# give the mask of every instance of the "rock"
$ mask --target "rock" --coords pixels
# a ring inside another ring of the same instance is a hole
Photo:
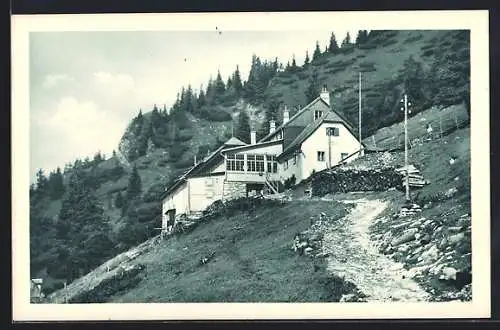
[[[304,251],[306,255],[310,255],[312,253],[313,249],[314,248],[308,247],[304,250]]]
[[[442,270],[442,275],[441,273],[440,279],[447,280],[456,280],[457,271],[455,268],[451,267],[444,267]]]
[[[428,244],[431,240],[432,239],[430,235],[429,234],[425,234],[420,240],[420,242],[423,246],[424,245]]]
[[[405,243],[411,241],[415,239],[415,235],[418,231],[418,229],[416,228],[413,228],[406,230],[402,235],[392,240],[391,245],[396,246],[400,244]]]
[[[447,239],[444,237],[440,242],[438,246],[440,249],[444,249],[447,244]]]
[[[456,244],[463,240],[465,237],[466,236],[462,233],[457,233],[459,234],[452,235],[448,238],[448,242],[451,244]]]
[[[439,251],[437,247],[434,245],[432,245],[429,249],[425,251],[421,254],[422,260],[423,261],[427,263],[437,260],[439,255]]]
[[[420,233],[416,233],[415,235],[415,239],[417,240],[420,239],[421,235]]]

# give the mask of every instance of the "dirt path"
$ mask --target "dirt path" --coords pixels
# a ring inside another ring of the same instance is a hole
[[[345,217],[328,229],[323,239],[323,252],[330,254],[327,259],[329,271],[334,274],[344,276],[346,280],[353,282],[367,296],[367,300],[383,302],[390,301],[424,301],[428,300],[428,294],[412,280],[403,276],[402,265],[379,253],[370,240],[369,229],[372,222],[387,206],[387,202],[376,200],[367,200],[362,199],[353,201],[357,206]]]

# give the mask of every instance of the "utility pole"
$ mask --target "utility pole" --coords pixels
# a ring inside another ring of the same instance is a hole
[[[330,128],[328,131],[328,141],[329,153],[328,158],[329,156],[328,166],[329,170],[332,166],[331,155],[331,142],[332,130],[335,128]]]
[[[359,93],[358,97],[359,109],[359,116],[358,120],[359,124],[359,154],[361,157],[362,147],[362,137],[361,126],[362,128],[361,121],[362,117],[361,116],[361,109],[362,105],[361,104],[361,72],[359,72],[359,89],[358,87]]]
[[[404,94],[404,99],[401,101],[404,102],[404,108],[401,109],[404,111],[404,122],[405,144],[405,172],[406,180],[405,178],[406,197],[406,201],[410,201],[409,182],[409,177],[408,150],[408,131],[407,126],[408,108],[411,104],[408,100],[407,94]]]

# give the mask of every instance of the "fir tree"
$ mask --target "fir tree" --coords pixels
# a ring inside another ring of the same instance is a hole
[[[306,54],[304,62],[304,66],[306,66],[310,63],[309,54],[308,56],[308,51],[306,51]]]
[[[124,203],[124,198],[121,192],[118,192],[116,195],[114,202],[115,209],[116,208],[121,209],[123,207]]]
[[[368,40],[368,34],[367,30],[359,30],[355,41],[356,45],[360,45],[365,44]]]
[[[248,143],[250,143],[250,130],[251,132],[250,124],[250,120],[248,115],[245,110],[241,110],[239,115],[238,122],[238,123],[235,136],[241,140],[242,141]]]
[[[127,187],[126,194],[126,201],[129,202],[141,194],[142,189],[142,185],[141,178],[139,174],[136,166],[134,165],[131,175],[130,175]]]
[[[80,276],[99,264],[111,253],[112,243],[109,237],[109,229],[108,220],[104,215],[104,211],[95,194],[85,183],[84,173],[80,170],[76,170],[71,177],[68,186],[68,191],[63,200],[56,227],[57,231],[57,237],[61,243],[58,260],[62,271],[67,278],[72,279]]]
[[[346,51],[348,51],[352,49],[352,46],[350,34],[348,31],[346,34],[346,36],[342,42],[341,46],[341,50],[345,52]]]
[[[232,84],[233,87],[237,94],[238,95],[240,95],[243,88],[243,87],[240,74],[239,67],[237,66],[235,71],[233,75]]]
[[[49,178],[47,184],[49,192],[51,198],[55,200],[61,198],[61,197],[64,193],[65,190],[63,182],[63,176],[59,167],[57,167],[56,171],[50,173]]]
[[[313,54],[313,61],[319,58],[321,55],[322,54],[320,49],[319,42],[318,40],[316,43],[316,47]]]
[[[214,89],[215,87],[215,92],[216,98],[220,98],[224,95],[225,91],[226,88],[221,76],[220,71],[218,71],[216,79]]]
[[[306,100],[307,103],[309,103],[316,99],[318,95],[320,87],[320,83],[318,77],[318,73],[315,69],[312,74],[310,79],[309,84],[305,92]]]

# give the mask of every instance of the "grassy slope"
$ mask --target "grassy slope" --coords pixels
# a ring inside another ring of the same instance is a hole
[[[310,227],[310,216],[325,212],[334,218],[339,218],[345,214],[345,206],[337,203],[316,201],[291,203],[280,206],[265,206],[254,211],[236,212],[232,215],[214,219],[195,228],[193,232],[166,240],[159,248],[138,258],[136,261],[147,265],[147,278],[123,295],[112,297],[111,302],[175,302],[188,301],[192,302],[223,301],[265,301],[269,302],[282,301],[334,301],[340,298],[339,292],[342,288],[332,283],[332,279],[327,277],[324,267],[314,270],[314,263],[322,267],[322,260],[315,261],[305,256],[300,256],[291,250],[294,234]],[[198,265],[200,258],[207,255],[211,251],[215,251],[215,258],[203,266]]]
[[[340,110],[347,99],[353,98],[357,100],[358,76],[360,69],[360,64],[370,62],[374,63],[375,71],[363,73],[363,89],[365,93],[376,88],[381,83],[392,79],[397,72],[401,69],[405,60],[411,55],[417,60],[422,62],[424,68],[429,67],[432,61],[431,57],[420,57],[422,46],[432,43],[434,37],[442,38],[446,36],[446,31],[399,31],[394,38],[395,43],[370,50],[355,49],[350,53],[325,57],[323,64],[316,66],[312,64],[306,69],[297,74],[280,73],[271,81],[268,93],[279,98],[291,107],[298,105],[304,106],[306,102],[304,93],[309,83],[309,79],[313,70],[317,69],[322,84],[327,84],[334,93],[334,102],[339,105]]]

